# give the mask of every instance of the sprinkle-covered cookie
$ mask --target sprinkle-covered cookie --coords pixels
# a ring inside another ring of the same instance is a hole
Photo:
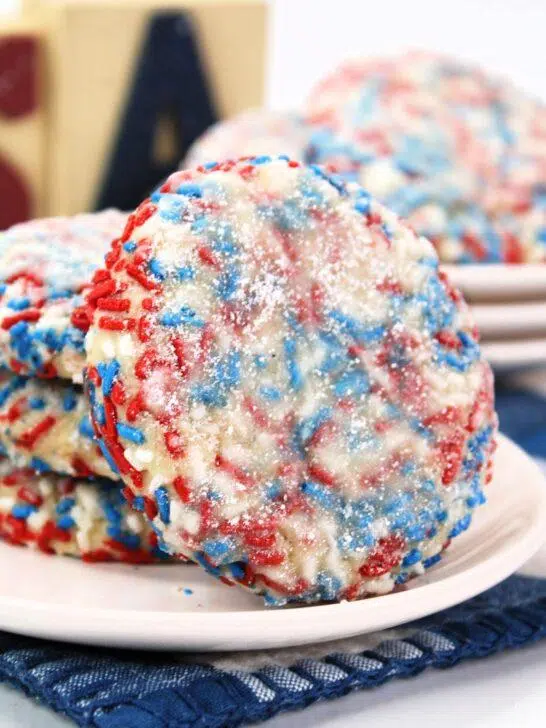
[[[8,456],[17,467],[28,467],[40,473],[53,472],[79,477],[102,476],[115,480],[119,479],[116,467],[102,444],[95,439],[90,418],[89,406],[81,387],[60,380],[46,381],[3,373],[0,377],[0,447],[4,456]]]
[[[108,481],[90,482],[49,474],[35,474],[31,469],[17,469],[6,460],[0,461],[0,538],[16,545],[26,545],[47,553],[75,556],[87,561],[121,561],[131,563],[147,563],[167,558],[157,545],[157,539],[146,520],[127,505],[118,486]]]
[[[466,64],[429,53],[411,53],[395,58],[347,62],[319,83],[310,96],[305,123],[314,129],[305,160],[334,167],[346,180],[356,180],[389,207],[408,220],[419,233],[428,237],[435,245],[442,261],[462,263],[486,262],[527,263],[546,262],[546,106],[518,91],[511,85]]]
[[[303,160],[308,134],[300,116],[294,113],[272,111],[264,109],[250,109],[226,120],[219,122],[208,129],[190,148],[185,158],[181,164],[181,168],[192,168],[219,159],[236,159],[240,157],[259,154],[279,155],[284,153],[295,159]]]
[[[81,293],[89,286],[94,270],[103,264],[104,257],[112,240],[123,228],[127,215],[115,210],[110,210],[99,213],[80,215],[70,218],[47,218],[17,225],[0,234],[0,365],[8,368],[17,373],[49,378],[57,376],[81,383],[81,374],[84,366],[83,335],[78,320],[73,318],[73,309],[81,303]]]
[[[484,501],[496,425],[490,368],[482,358],[470,312],[439,269],[435,249],[359,188],[349,190],[318,168],[308,168],[288,159],[263,156],[176,173],[133,213],[88,296],[90,309],[105,290],[120,309],[114,313],[96,308],[86,340],[87,381],[95,429],[118,468],[133,506],[146,510],[169,552],[189,557],[220,578],[262,593],[268,603],[348,599],[385,592],[435,563],[450,540],[469,526],[474,509]]]

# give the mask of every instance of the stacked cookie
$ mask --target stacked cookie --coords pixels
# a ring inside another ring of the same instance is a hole
[[[123,497],[118,477],[94,439],[88,404],[83,394],[84,332],[75,312],[92,283],[94,272],[101,264],[113,238],[120,234],[128,216],[113,210],[100,213],[64,218],[39,220],[16,226],[0,235],[0,474],[0,535],[11,543],[28,545],[50,553],[70,554],[88,560],[120,560],[132,562],[149,562],[159,557],[156,537],[141,515],[130,510]]]
[[[261,594],[269,605],[348,599],[387,592],[436,564],[452,539],[469,527],[474,510],[485,501],[496,431],[491,372],[481,354],[471,313],[440,269],[434,248],[357,185],[349,187],[317,166],[308,167],[286,157],[262,155],[176,172],[131,214],[121,235],[116,238],[75,319],[86,327],[86,384],[93,430],[112,469],[119,471],[127,501],[149,519],[168,553],[192,560],[217,579]]]

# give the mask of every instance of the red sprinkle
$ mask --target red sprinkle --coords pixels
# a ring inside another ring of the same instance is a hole
[[[238,482],[247,487],[255,485],[256,481],[251,475],[235,464],[225,458],[221,454],[217,454],[215,460],[215,464],[217,468],[228,474]]]
[[[186,478],[182,476],[177,476],[173,481],[173,486],[176,492],[182,501],[182,502],[187,503],[190,501],[191,491]]]
[[[86,297],[87,301],[91,303],[96,300],[112,294],[116,292],[116,285],[114,280],[109,279],[100,282],[92,289],[88,293]]]
[[[39,422],[32,428],[21,434],[17,440],[17,444],[27,449],[32,448],[38,440],[48,432],[55,424],[57,420],[54,416],[49,415]]]
[[[36,310],[26,310],[12,316],[6,317],[2,322],[2,329],[7,330],[17,323],[21,321],[31,322],[35,322],[39,320],[41,316],[41,312]]]
[[[169,453],[174,457],[178,458],[185,456],[185,451],[183,441],[179,433],[172,431],[167,431],[164,435],[165,444]]]
[[[150,279],[142,269],[132,263],[127,263],[126,268],[127,274],[136,281],[144,288],[147,290],[154,290],[158,288],[159,284]]]
[[[120,312],[125,312],[129,311],[130,307],[130,303],[129,299],[124,298],[107,297],[103,298],[99,298],[97,301],[97,309],[102,310]]]

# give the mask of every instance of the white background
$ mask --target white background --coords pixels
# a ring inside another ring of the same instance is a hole
[[[278,108],[296,107],[301,104],[313,82],[345,57],[372,54],[388,54],[412,48],[428,48],[463,57],[511,78],[528,91],[546,99],[546,0],[376,0],[273,0],[267,96],[269,105]],[[537,728],[544,725],[546,710],[546,642],[533,648],[466,665],[444,672],[432,672],[415,680],[401,681],[378,690],[355,695],[298,713],[287,714],[268,723],[271,728],[298,726],[302,728],[356,728],[368,723],[377,728],[420,727],[465,728]],[[9,688],[0,687],[0,728],[57,728],[70,725]],[[0,13],[17,8],[17,0],[0,0]]]

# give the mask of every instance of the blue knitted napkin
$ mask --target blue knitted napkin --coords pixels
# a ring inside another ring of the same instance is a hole
[[[450,667],[463,660],[484,657],[505,649],[526,645],[546,636],[546,580],[513,576],[495,588],[456,607],[395,630],[315,647],[254,654],[190,655],[179,653],[127,652],[59,644],[0,633],[0,681],[6,681],[74,720],[78,725],[99,728],[217,728],[232,727],[264,720],[282,711],[304,708],[321,699],[332,699],[358,689],[372,688],[397,678],[416,675],[429,667]],[[503,431],[536,456],[546,457],[546,399],[526,389],[501,384],[498,389],[498,407]]]

